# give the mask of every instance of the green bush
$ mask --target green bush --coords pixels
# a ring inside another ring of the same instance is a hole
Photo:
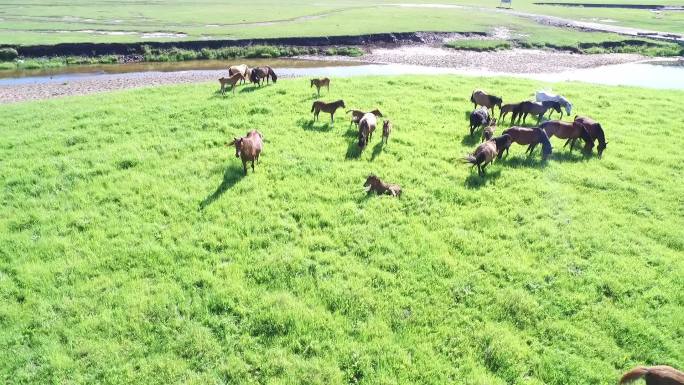
[[[473,39],[466,39],[464,40],[457,40],[446,43],[447,47],[459,50],[487,51],[493,51],[507,49],[512,49],[512,43],[506,40],[495,40]]]
[[[12,61],[19,57],[17,50],[13,48],[0,48],[0,61]]]

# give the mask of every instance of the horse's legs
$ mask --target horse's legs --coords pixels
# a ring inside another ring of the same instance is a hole
[[[574,139],[571,139],[570,148],[570,153],[571,153],[575,144],[576,138],[572,138]]]
[[[563,147],[564,148],[570,143],[572,139],[567,139]]]
[[[247,171],[246,160],[244,160],[242,161],[243,165],[244,174],[247,175]]]
[[[252,169],[254,173],[255,171],[255,162],[256,161],[252,160]]]
[[[331,125],[335,124],[334,123],[334,112],[332,112],[331,115]]]

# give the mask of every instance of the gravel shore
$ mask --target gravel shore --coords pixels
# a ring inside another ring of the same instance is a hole
[[[491,52],[460,51],[449,49],[426,46],[405,46],[396,48],[376,48],[362,57],[351,59],[347,57],[325,57],[325,60],[353,61],[371,63],[391,63],[453,68],[516,74],[553,72],[640,61],[647,58],[634,54],[609,54],[589,55],[533,50],[514,50]],[[171,84],[183,84],[203,82],[215,82],[220,77],[226,75],[225,70],[187,70],[172,72],[144,72],[74,77],[67,80],[56,80],[46,79],[40,82],[29,82],[6,85],[0,85],[0,103],[9,103],[74,95],[83,95],[92,93]],[[304,59],[321,59],[313,56]]]

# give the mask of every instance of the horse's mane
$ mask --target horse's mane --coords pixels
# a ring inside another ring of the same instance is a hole
[[[606,142],[605,139],[605,135],[603,130],[600,124],[598,123],[596,123],[597,133],[597,137],[600,146],[605,146]]]

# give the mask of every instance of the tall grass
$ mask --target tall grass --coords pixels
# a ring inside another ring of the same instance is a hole
[[[323,100],[344,99],[348,108],[379,109],[395,124],[387,146],[381,146],[378,132],[362,154],[357,150],[356,131],[342,112],[331,126],[325,116],[313,124],[309,110],[316,95],[305,79],[284,80],[266,87],[241,86],[234,96],[220,97],[216,84],[170,86],[0,106],[0,143],[2,206],[0,232],[0,382],[4,384],[371,384],[615,384],[621,372],[637,364],[665,364],[684,368],[684,224],[681,150],[684,138],[680,123],[682,92],[558,82],[553,88],[573,101],[575,113],[590,115],[602,123],[609,143],[602,160],[561,149],[563,141],[552,137],[554,159],[542,163],[538,152],[527,158],[524,146],[514,145],[508,158],[493,164],[483,179],[460,160],[480,142],[468,136],[466,115],[471,109],[470,91],[479,87],[512,101],[525,100],[546,83],[521,79],[407,76],[334,79]],[[267,139],[256,172],[243,176],[240,162],[223,143],[256,127]],[[365,195],[362,184],[369,172],[403,187],[401,199]]]

